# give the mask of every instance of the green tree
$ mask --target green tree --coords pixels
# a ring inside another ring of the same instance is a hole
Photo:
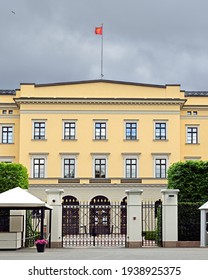
[[[28,175],[26,167],[23,166],[23,165],[16,163],[0,163],[0,193],[16,187],[20,187],[24,189],[27,189],[28,187]]]
[[[179,198],[179,202],[206,202],[208,199],[208,161],[188,161],[182,162],[175,163],[169,167],[168,172],[168,189],[178,189],[180,190],[178,198]]]

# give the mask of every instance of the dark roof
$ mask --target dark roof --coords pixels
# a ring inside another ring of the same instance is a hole
[[[44,87],[51,86],[68,85],[84,84],[91,83],[103,83],[120,84],[125,85],[140,86],[155,87],[164,88],[168,85],[164,85],[148,84],[144,83],[128,82],[112,80],[100,79],[96,79],[98,80],[85,80],[81,81],[65,82],[50,83],[40,84],[33,84],[36,87]],[[21,83],[24,84],[30,84],[32,83]]]
[[[1,90],[0,88],[0,95],[15,95],[16,94],[16,90]]]
[[[185,97],[208,97],[208,91],[185,91]]]

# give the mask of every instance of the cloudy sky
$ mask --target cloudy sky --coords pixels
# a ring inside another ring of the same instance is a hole
[[[104,79],[132,82],[155,84],[181,84],[181,89],[188,90],[208,90],[208,0],[202,0],[79,0],[0,0],[0,89],[12,89],[19,88],[20,83],[50,83],[100,79],[101,36],[94,33],[95,27],[104,24]]]

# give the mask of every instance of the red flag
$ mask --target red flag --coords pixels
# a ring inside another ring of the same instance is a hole
[[[100,27],[95,27],[95,34],[100,35],[102,35],[103,29],[102,31],[102,26]]]

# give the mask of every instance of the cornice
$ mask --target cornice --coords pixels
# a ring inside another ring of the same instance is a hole
[[[183,106],[186,101],[186,99],[173,98],[37,98],[31,97],[33,98],[16,98],[14,99],[17,105],[24,104],[87,104],[106,105],[104,104],[111,105],[146,105],[144,104],[153,105],[178,105]]]
[[[6,103],[0,102],[0,108],[4,107],[2,108],[6,107],[11,108],[9,107],[16,108],[17,108],[17,104],[13,103]]]

